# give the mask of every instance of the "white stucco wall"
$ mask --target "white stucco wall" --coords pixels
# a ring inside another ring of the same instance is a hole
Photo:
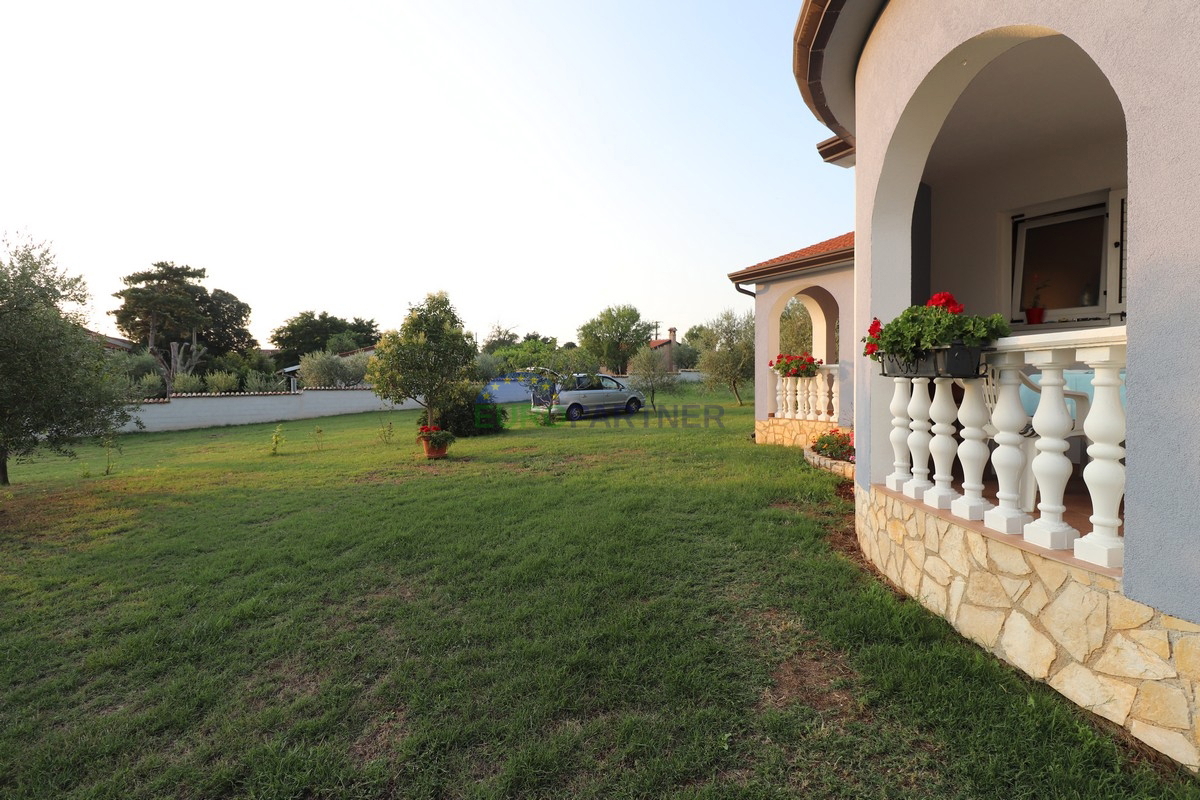
[[[958,94],[991,59],[1028,38],[1059,33],[1066,35],[1096,62],[1114,89],[1126,115],[1129,211],[1128,229],[1129,341],[1125,591],[1129,596],[1172,614],[1200,622],[1200,550],[1197,546],[1195,486],[1200,478],[1200,416],[1182,413],[1200,394],[1200,371],[1179,366],[1180,331],[1189,330],[1200,296],[1200,239],[1195,234],[1195,216],[1200,206],[1200,47],[1200,5],[1190,2],[1126,3],[1071,0],[1049,3],[1039,0],[958,0],[950,13],[944,0],[912,0],[887,5],[867,43],[858,68],[856,104],[856,207],[855,331],[874,315],[887,320],[908,304],[910,271],[909,232],[913,199],[931,143]],[[859,449],[858,483],[880,482],[891,468],[891,452],[884,438],[869,433],[888,426],[890,385],[866,359],[856,359],[856,438]]]
[[[827,268],[806,272],[767,283],[756,284],[755,292],[755,419],[766,419],[769,412],[775,411],[776,401],[772,371],[768,364],[779,353],[780,331],[780,316],[791,299],[809,289],[824,290],[836,305],[836,317],[822,320],[814,302],[806,302],[814,327],[814,356],[832,363],[832,353],[827,352],[818,341],[820,332],[828,328],[831,334],[835,323],[840,317],[841,331],[837,356],[841,388],[839,424],[850,425],[853,419],[853,370],[862,333],[855,334],[852,311],[854,302],[854,263],[850,261]]]
[[[145,431],[183,430],[219,426],[315,418],[343,414],[390,410],[408,410],[420,408],[413,400],[397,406],[382,400],[370,390],[352,389],[317,389],[290,394],[193,395],[172,397],[170,402],[144,404],[134,415],[143,421]],[[126,425],[125,431],[139,430],[134,424]]]

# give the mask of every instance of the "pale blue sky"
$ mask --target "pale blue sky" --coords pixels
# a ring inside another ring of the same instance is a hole
[[[802,0],[716,1],[398,0],[391,2],[26,3],[0,9],[0,74],[5,75],[5,122],[0,137],[0,230],[52,241],[61,266],[85,277],[93,294],[93,324],[109,332],[121,276],[163,259],[209,269],[208,287],[228,290],[253,306],[251,329],[265,347],[271,330],[303,309],[375,318],[384,329],[398,325],[409,303],[444,288],[472,331],[484,336],[493,324],[574,340],[578,326],[610,304],[629,303],[679,333],[727,308],[748,309],[751,299],[734,292],[726,273],[853,229],[852,172],[822,164],[813,145],[830,134],[805,109],[791,73],[791,37]]]

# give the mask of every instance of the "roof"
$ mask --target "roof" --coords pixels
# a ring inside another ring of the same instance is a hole
[[[729,279],[736,284],[757,282],[764,278],[775,277],[794,272],[820,268],[854,259],[854,232],[849,232],[784,255],[762,262],[729,274]]]
[[[653,350],[671,343],[672,339],[666,338],[668,339],[654,339],[649,342],[649,347]]]

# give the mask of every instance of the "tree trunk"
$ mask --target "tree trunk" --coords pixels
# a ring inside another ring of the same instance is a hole
[[[6,449],[0,448],[0,486],[6,486],[10,485],[8,470],[8,452]]]
[[[743,406],[743,402],[738,391],[737,383],[731,384],[731,388],[737,400],[739,407]]]

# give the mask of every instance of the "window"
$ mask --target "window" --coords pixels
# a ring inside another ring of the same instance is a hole
[[[1032,307],[1045,308],[1047,321],[1103,319],[1124,311],[1124,190],[1110,193],[1108,201],[1031,216],[1021,214],[1013,217],[1013,287],[1012,306],[1015,314]]]

